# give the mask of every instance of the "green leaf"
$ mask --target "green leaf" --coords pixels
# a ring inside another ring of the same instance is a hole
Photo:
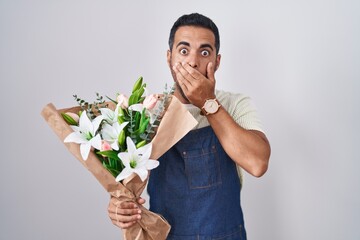
[[[135,129],[138,129],[140,124],[141,114],[140,112],[136,112],[135,115],[135,120],[134,118],[135,122]]]
[[[106,97],[115,104],[117,104],[119,103],[115,100],[114,100],[111,98],[107,96]]]
[[[147,118],[146,115],[146,108],[144,108],[141,114],[140,123],[141,126]]]
[[[120,160],[119,156],[118,158],[118,153],[116,151],[110,150],[105,150],[107,151],[102,151],[96,152],[97,154],[105,156],[109,158],[116,159],[116,160]]]
[[[113,168],[108,165],[104,163],[103,164],[104,168],[108,170],[114,177],[117,177],[118,175],[122,170],[122,169],[120,170]]]

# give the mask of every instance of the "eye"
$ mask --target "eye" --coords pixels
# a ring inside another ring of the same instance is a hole
[[[210,55],[210,52],[207,50],[202,50],[201,53],[202,56],[206,56],[205,57]]]
[[[180,54],[185,55],[189,52],[188,51],[186,48],[184,48],[180,50]]]

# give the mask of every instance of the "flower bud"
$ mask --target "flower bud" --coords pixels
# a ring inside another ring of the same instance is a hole
[[[118,138],[118,142],[120,146],[123,146],[125,143],[126,135],[124,130],[122,130],[119,135]]]
[[[79,115],[78,115],[75,113],[70,112],[66,112],[66,114],[72,118],[75,122],[79,123]]]
[[[117,101],[119,106],[123,109],[124,109],[128,108],[128,104],[129,100],[127,96],[123,94],[119,94],[117,97]]]
[[[110,145],[107,141],[103,140],[102,139],[101,147],[101,151],[105,151],[110,150],[112,149]]]
[[[149,95],[145,98],[143,102],[143,106],[147,109],[150,110],[154,108],[158,100],[157,96],[156,94],[152,94],[150,95]]]
[[[146,146],[147,141],[145,140],[143,140],[141,141],[136,144],[136,148],[139,148],[144,146],[145,144]]]

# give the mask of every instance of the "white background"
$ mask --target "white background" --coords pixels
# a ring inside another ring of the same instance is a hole
[[[270,167],[266,175],[258,180],[246,174],[242,195],[242,201],[249,240],[286,240],[323,239],[329,240],[360,239],[360,175],[359,140],[360,22],[360,2],[355,0],[320,0],[188,1],[184,1],[57,0],[0,0],[0,90],[2,102],[1,116],[0,207],[0,239],[62,240],[67,239],[121,239],[121,231],[112,225],[107,215],[108,196],[99,183],[66,149],[39,114],[41,110],[50,101],[60,108],[76,105],[72,95],[76,94],[88,100],[95,100],[95,92],[112,96],[117,92],[128,93],[134,81],[142,74],[152,92],[159,92],[172,81],[166,62],[167,43],[169,31],[174,21],[182,14],[199,12],[212,18],[220,28],[222,62],[216,76],[218,89],[249,94],[256,104],[272,147]]]

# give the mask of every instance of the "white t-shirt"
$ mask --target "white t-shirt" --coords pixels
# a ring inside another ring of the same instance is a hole
[[[235,122],[239,124],[243,128],[247,130],[257,130],[263,132],[261,121],[259,120],[256,109],[254,105],[251,101],[250,97],[242,94],[234,93],[218,90],[216,90],[215,95],[218,100],[222,106],[233,118]],[[191,104],[184,104],[188,110],[198,122],[198,125],[193,129],[197,129],[209,126],[210,125],[206,117],[200,114],[200,109],[195,106]],[[239,177],[241,181],[243,180],[241,167],[237,165],[237,169]]]

